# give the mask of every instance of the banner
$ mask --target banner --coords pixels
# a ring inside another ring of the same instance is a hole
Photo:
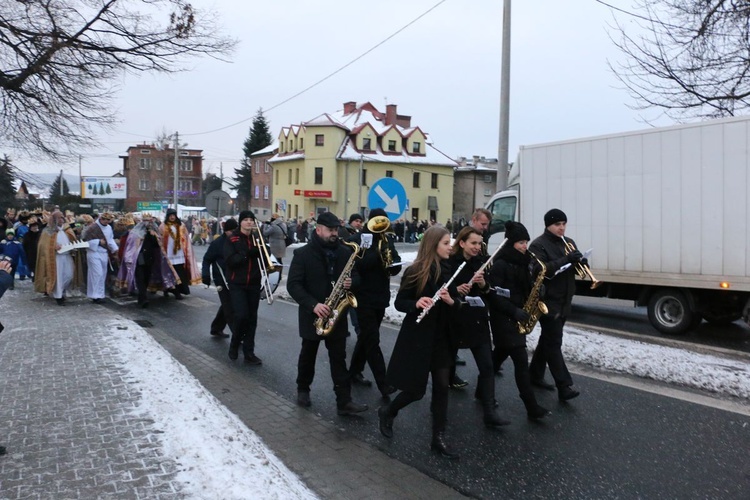
[[[87,199],[126,199],[127,195],[127,183],[126,178],[122,177],[82,177],[82,198]]]

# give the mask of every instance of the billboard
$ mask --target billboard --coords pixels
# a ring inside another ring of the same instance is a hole
[[[126,191],[127,182],[125,177],[105,177],[97,176],[95,177],[83,177],[81,186],[82,198],[89,199],[126,199],[127,195]]]

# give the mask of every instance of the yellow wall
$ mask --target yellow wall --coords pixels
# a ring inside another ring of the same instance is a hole
[[[419,130],[415,130],[407,139],[407,152],[411,154],[413,151],[413,145],[416,141],[420,143],[420,147],[419,154],[426,154],[426,141],[424,136]]]
[[[384,152],[388,152],[389,141],[393,140],[396,144],[396,148],[395,151],[399,153],[402,151],[403,147],[402,146],[403,138],[393,127],[381,138],[381,147]]]

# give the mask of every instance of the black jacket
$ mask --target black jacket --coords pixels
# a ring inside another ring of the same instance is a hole
[[[298,311],[299,333],[302,338],[310,340],[321,340],[325,337],[316,335],[314,322],[318,318],[313,311],[317,303],[324,303],[332,291],[333,285],[338,279],[352,254],[352,249],[348,246],[341,244],[332,249],[326,249],[317,234],[313,233],[312,238],[308,244],[295,250],[294,255],[287,278],[287,290],[291,296],[299,305]],[[343,337],[347,335],[348,327],[346,314],[338,320],[333,332],[327,337],[333,338],[337,336]],[[359,283],[359,276],[355,265],[351,273],[352,282],[351,290],[355,291]]]
[[[220,286],[226,289],[227,285],[224,279],[222,279],[222,272],[225,278],[227,273],[223,252],[227,237],[224,232],[210,244],[204,256],[202,263],[202,283],[209,286],[213,275],[213,283],[218,287]]]
[[[489,288],[489,283],[485,279],[485,287],[481,289],[477,283],[473,284],[467,296],[479,297],[485,303],[485,307],[469,306],[465,301],[465,297],[461,296],[457,290],[458,286],[469,282],[482,265],[485,259],[480,255],[469,260],[450,285],[449,290],[453,297],[458,297],[462,302],[459,314],[451,324],[451,338],[452,344],[460,348],[470,348],[491,342],[487,304]],[[450,269],[449,277],[453,275],[461,264],[466,260],[460,251],[448,260]]]
[[[260,254],[259,250],[254,244],[252,238],[245,235],[238,227],[225,241],[223,248],[223,255],[227,272],[228,272],[227,279],[230,285],[245,287],[249,287],[260,286],[261,278],[261,274],[258,261]]]
[[[382,234],[372,234],[373,238],[372,246],[364,251],[362,258],[357,260],[357,268],[360,278],[360,285],[355,293],[359,307],[381,309],[385,309],[389,306],[391,297],[390,284],[390,278],[400,272],[402,266],[393,266],[388,269],[384,269],[379,249],[379,243],[383,237],[384,244],[391,250],[392,263],[401,262],[401,258],[396,250],[392,235]],[[361,246],[362,233],[357,233],[348,240]]]
[[[563,272],[556,274],[559,269],[568,263],[563,239],[546,230],[530,244],[529,251],[533,252],[546,266],[546,276],[550,279],[545,280],[546,293],[543,299],[548,308],[551,316],[561,315],[566,318],[570,313],[572,300],[575,290],[575,268],[573,264]],[[567,241],[575,245],[573,240],[567,237]]]
[[[510,297],[503,297],[493,292],[489,299],[491,327],[497,347],[504,348],[509,348],[526,345],[526,336],[518,333],[518,322],[515,318],[516,312],[524,306],[532,286],[532,282],[529,269],[530,257],[528,253],[522,254],[507,244],[500,251],[489,272],[489,281],[493,288],[497,286],[510,291]]]

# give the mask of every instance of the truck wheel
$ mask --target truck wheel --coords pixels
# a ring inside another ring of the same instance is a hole
[[[690,305],[684,293],[678,290],[672,289],[666,289],[664,290],[659,290],[651,296],[648,306],[648,315],[650,323],[659,331],[666,334],[683,334],[695,327],[694,321],[696,314],[690,307]]]
[[[715,326],[726,326],[738,320],[742,317],[742,312],[741,311],[737,312],[723,312],[725,313],[717,312],[704,312],[703,316],[706,321]]]

